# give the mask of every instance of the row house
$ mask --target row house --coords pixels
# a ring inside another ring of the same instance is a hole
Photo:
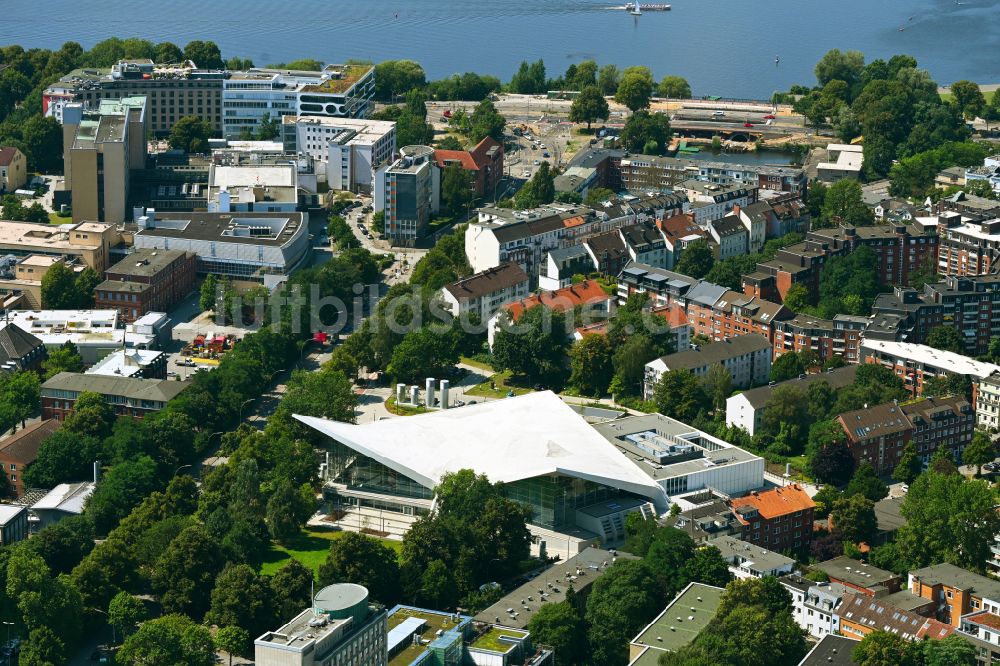
[[[976,422],[978,427],[993,431],[1000,431],[1000,373],[992,373],[988,376],[979,379],[976,385]]]
[[[860,358],[860,345],[869,322],[868,318],[848,315],[837,315],[831,320],[823,319],[804,314],[798,314],[788,319],[779,320],[774,323],[774,352],[776,358],[784,353],[810,351],[816,354],[821,363],[840,355],[847,363],[858,363]]]
[[[936,619],[920,614],[926,607],[919,598],[913,601],[917,608],[912,609],[896,601],[897,594],[884,598],[872,598],[863,594],[848,592],[844,597],[837,611],[839,618],[839,630],[842,635],[859,641],[875,631],[884,631],[895,634],[908,641],[915,641],[927,639],[940,640],[952,634],[955,629]],[[915,596],[910,592],[896,593],[905,600]]]
[[[707,238],[706,232],[695,223],[693,215],[689,213],[684,213],[667,218],[658,220],[657,224],[664,237],[666,252],[666,263],[663,268],[672,269],[680,259],[685,249],[693,242]]]
[[[713,246],[716,260],[723,261],[733,257],[742,256],[748,253],[749,241],[749,234],[742,221],[738,215],[730,214],[720,219],[709,221],[705,228],[714,242]]]
[[[525,298],[529,295],[529,277],[516,263],[506,263],[494,268],[488,269],[444,286],[439,293],[446,309],[456,318],[474,316],[477,322],[487,322],[503,305]]]
[[[809,217],[808,210],[800,195],[794,192],[789,192],[755,202],[744,207],[738,207],[738,213],[741,218],[745,218],[763,226],[765,239],[780,237],[792,232],[804,232],[808,227]]]
[[[724,185],[698,180],[688,180],[678,185],[678,191],[683,192],[690,202],[690,211],[699,226],[705,227],[708,223],[725,217],[738,206],[747,206],[757,201],[758,187],[739,184]]]
[[[777,578],[790,594],[792,615],[797,624],[811,637],[820,639],[830,635],[836,635],[839,630],[839,617],[836,612],[846,591],[843,586],[835,583],[810,581],[797,573],[793,573]]]
[[[924,382],[935,377],[951,374],[969,375],[973,381],[973,405],[976,401],[977,382],[988,377],[996,372],[1000,372],[1000,366],[990,363],[977,361],[967,356],[919,344],[881,340],[866,339],[861,344],[861,363],[878,363],[890,369],[903,380],[904,385],[914,397],[922,395]]]

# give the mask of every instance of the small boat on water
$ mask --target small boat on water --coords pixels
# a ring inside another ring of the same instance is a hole
[[[640,15],[644,11],[671,11],[671,4],[663,4],[641,3],[637,1],[636,2],[626,3],[623,7],[619,7],[634,15]]]

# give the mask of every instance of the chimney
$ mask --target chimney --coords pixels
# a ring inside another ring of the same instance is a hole
[[[435,400],[435,379],[430,377],[425,379],[425,403],[427,408],[433,408]]]

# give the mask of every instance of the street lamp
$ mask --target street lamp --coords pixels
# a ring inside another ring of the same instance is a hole
[[[238,422],[242,422],[243,418],[242,413],[245,406],[255,400],[254,398],[249,398],[244,401],[241,405],[239,409],[239,417]]]
[[[188,468],[192,468],[194,466],[191,464],[186,464],[178,467],[175,471],[174,477],[175,476],[177,476],[182,469]]]

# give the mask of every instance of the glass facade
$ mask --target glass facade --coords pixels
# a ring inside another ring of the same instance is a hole
[[[576,526],[575,510],[579,508],[619,497],[626,494],[617,489],[581,479],[557,475],[546,477],[537,477],[506,484],[505,489],[508,497],[531,507],[533,512],[531,522],[539,526],[551,529],[559,529]]]
[[[342,483],[351,489],[398,496],[404,498],[433,499],[432,490],[370,458],[361,454],[333,440],[330,447],[330,478],[336,483]]]

